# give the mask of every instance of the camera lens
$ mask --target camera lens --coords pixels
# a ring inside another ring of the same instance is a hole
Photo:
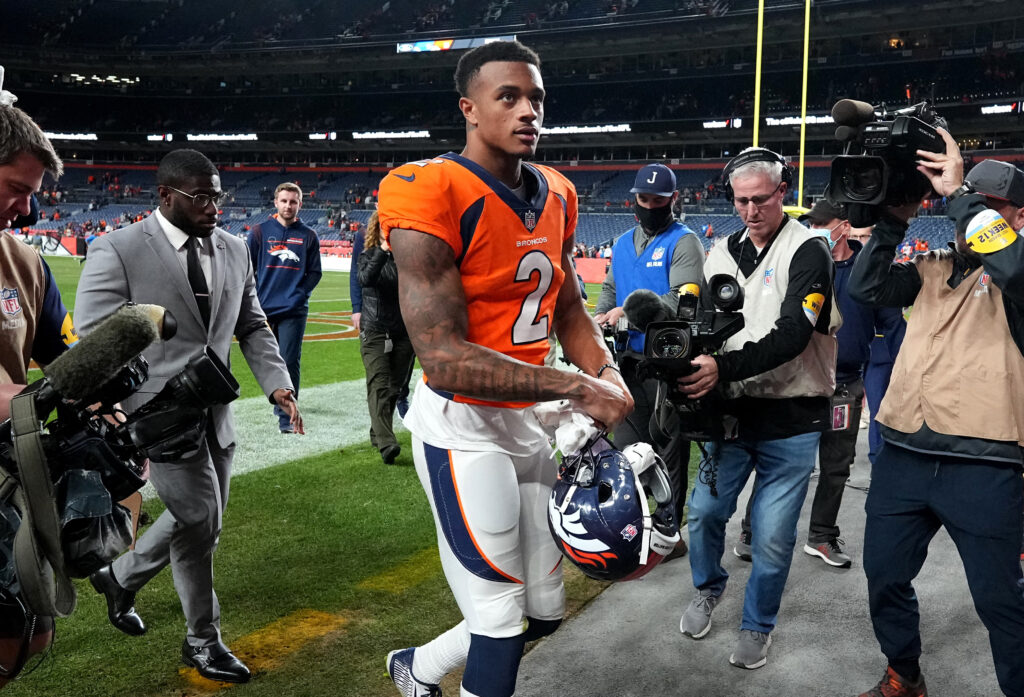
[[[842,179],[843,192],[853,201],[869,201],[881,195],[884,182],[883,172],[871,162],[865,162],[862,166],[847,169],[844,173]]]
[[[688,328],[677,328],[673,327],[660,330],[653,335],[650,350],[654,358],[672,359],[683,358],[689,356],[690,340]]]

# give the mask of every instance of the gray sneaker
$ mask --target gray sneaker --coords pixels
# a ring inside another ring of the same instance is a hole
[[[685,635],[698,640],[702,638],[709,632],[711,625],[711,614],[721,598],[721,594],[716,595],[710,590],[699,590],[683,614],[680,621],[680,631]]]
[[[842,545],[846,543],[840,538],[830,538],[832,539],[820,543],[808,542],[804,545],[803,549],[806,554],[819,557],[826,563],[832,566],[842,568],[849,568],[852,563],[851,557],[844,552]]]
[[[743,560],[748,562],[752,562],[751,536],[750,532],[742,531],[734,547],[733,551],[734,555]]]
[[[764,666],[767,661],[767,653],[771,643],[771,634],[750,630],[741,630],[735,649],[729,660],[731,664],[737,667],[753,670]]]

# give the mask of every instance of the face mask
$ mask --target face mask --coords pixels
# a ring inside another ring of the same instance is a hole
[[[650,209],[637,205],[634,206],[634,213],[644,229],[649,234],[654,234],[662,231],[672,222],[673,216],[671,208],[671,204],[662,207]]]
[[[832,234],[842,223],[828,230],[820,229],[812,229],[812,232],[824,238],[828,244],[830,250],[834,249],[838,241],[833,239],[832,238]]]

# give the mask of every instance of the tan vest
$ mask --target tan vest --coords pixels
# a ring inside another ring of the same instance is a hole
[[[779,234],[751,277],[744,277],[728,248],[727,239],[721,240],[710,252],[704,267],[705,278],[710,279],[713,275],[723,273],[736,277],[744,290],[744,328],[724,343],[723,351],[740,350],[746,342],[755,342],[772,331],[781,314],[781,306],[787,291],[792,258],[798,247],[816,235],[791,218]],[[812,396],[831,396],[835,391],[835,370],[838,346],[835,335],[841,325],[841,316],[833,297],[828,335],[813,331],[810,341],[801,354],[778,367],[745,380],[726,383],[724,388],[728,397],[733,398],[743,395],[756,397],[777,398]]]
[[[33,248],[15,238],[8,232],[0,232],[0,383],[26,384],[32,346],[37,328],[37,317],[42,306],[45,290],[45,277],[39,255]]]
[[[895,362],[890,384],[877,416],[878,422],[903,433],[916,433],[926,421],[932,430],[942,434],[1024,444],[1024,357],[1010,334],[1001,293],[981,267],[976,269],[955,288],[950,288],[947,281],[952,272],[952,252],[941,250],[916,257],[914,261],[923,285],[915,301],[902,346]]]

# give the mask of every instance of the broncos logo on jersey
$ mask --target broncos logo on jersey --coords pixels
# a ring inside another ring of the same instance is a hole
[[[274,256],[283,261],[288,261],[299,262],[300,258],[284,244],[278,244],[270,247],[269,253]]]

